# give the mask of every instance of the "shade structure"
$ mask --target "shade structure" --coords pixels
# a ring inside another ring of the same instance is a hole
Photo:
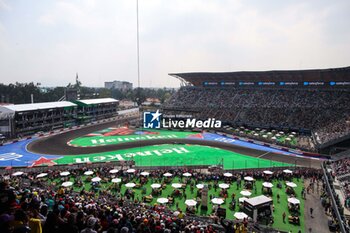
[[[174,183],[173,182],[172,187],[177,189],[182,187],[182,184],[178,183]]]
[[[136,186],[136,184],[134,183],[128,183],[124,185],[128,188],[132,188]]]
[[[245,197],[241,197],[240,199],[239,197],[239,202],[242,203],[246,200],[247,200],[249,199]]]
[[[288,137],[284,140],[288,141],[291,141],[291,138]]]
[[[294,172],[288,169],[286,169],[282,171],[287,174],[292,174]]]
[[[234,175],[231,173],[224,173],[223,175],[226,177],[232,177]]]
[[[289,187],[293,188],[297,187],[297,184],[296,184],[292,182],[288,182],[285,184]]]
[[[149,176],[150,173],[148,172],[141,172],[140,175],[145,176]]]
[[[195,186],[199,189],[200,189],[204,188],[204,184],[198,184]]]
[[[269,135],[264,135],[266,134],[262,135],[263,138],[267,138],[268,136]]]
[[[172,175],[172,174],[168,172],[162,175],[166,177],[171,177]]]
[[[119,178],[115,178],[111,180],[113,184],[114,183],[118,183],[121,182],[121,179]]]
[[[87,171],[83,173],[85,174],[83,175],[91,175],[95,172],[91,171]]]
[[[113,169],[108,172],[112,174],[118,173],[119,170],[117,169]]]
[[[253,181],[255,179],[253,177],[247,176],[243,178],[245,179],[243,180],[248,181]]]
[[[271,171],[266,170],[262,172],[267,175],[272,175],[274,173]]]
[[[101,180],[101,178],[99,177],[95,177],[90,180],[93,182],[100,182]]]
[[[271,137],[272,140],[276,140],[276,137],[272,136],[274,137]]]
[[[220,186],[219,187],[223,189],[228,189],[229,188],[229,184],[222,183],[218,185]]]
[[[68,187],[73,185],[73,182],[69,181],[62,183],[63,188],[64,187]]]
[[[279,134],[274,135],[277,137],[278,137],[282,136]]]
[[[193,174],[187,172],[182,175],[186,177],[191,177],[192,175]]]
[[[273,184],[269,182],[264,182],[262,185],[264,186],[262,187],[271,188],[273,187]]]
[[[157,201],[159,203],[164,204],[169,202],[168,198],[158,198]]]
[[[240,193],[241,195],[246,196],[251,196],[252,193],[251,192],[246,190],[242,190]]]
[[[254,136],[259,136],[259,134],[257,133],[255,133]]]
[[[285,132],[281,131],[278,133],[283,135],[284,133]]]
[[[224,203],[224,200],[220,198],[214,198],[210,201],[214,204],[220,205]]]
[[[41,173],[37,175],[36,178],[42,178],[47,176],[49,174],[45,173]]]
[[[62,172],[61,171],[60,176],[66,176],[70,175],[70,172],[66,171]]]
[[[161,184],[155,183],[153,184],[151,184],[151,188],[156,189],[160,188],[161,186]]]
[[[267,132],[267,135],[272,135],[272,132]]]
[[[20,176],[25,173],[21,171],[19,171],[14,173],[13,172],[12,176]]]
[[[130,173],[135,173],[136,170],[134,169],[129,169],[125,172]]]
[[[245,218],[248,218],[248,215],[242,212],[236,212],[234,215],[235,218],[239,220],[241,220]]]
[[[300,200],[297,199],[293,197],[292,198],[288,198],[288,202],[292,204],[300,204]]]
[[[292,132],[293,135],[296,135],[296,132]]]
[[[190,199],[191,200],[186,200],[185,203],[187,206],[196,206],[197,202],[197,201]]]

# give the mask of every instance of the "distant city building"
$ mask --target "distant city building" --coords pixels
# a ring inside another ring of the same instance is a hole
[[[114,81],[110,82],[105,82],[105,88],[110,89],[116,89],[125,91],[126,90],[131,90],[133,88],[133,84],[129,82],[123,81]]]

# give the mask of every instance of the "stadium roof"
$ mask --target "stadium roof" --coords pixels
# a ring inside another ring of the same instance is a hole
[[[90,99],[80,100],[76,100],[76,101],[86,105],[96,104],[111,103],[117,102],[119,101],[113,98],[100,98],[98,99]]]
[[[72,107],[77,106],[77,105],[71,102],[65,101],[61,101],[59,102],[45,102],[41,103],[25,104],[10,105],[2,106],[3,107],[16,112],[30,111],[44,109],[59,108],[68,107]]]
[[[309,81],[323,81],[327,82],[334,81],[350,81],[350,66],[348,67],[339,68],[321,69],[297,70],[283,70],[261,71],[249,71],[227,72],[201,72],[179,73],[170,73],[169,75],[177,78],[186,83],[190,83],[196,86],[202,85],[204,81],[205,82],[219,82],[223,81],[227,82],[252,81],[260,82],[285,81],[294,81],[298,82]]]
[[[45,109],[60,108],[69,107],[73,107],[77,106],[76,104],[66,101],[61,101],[59,102],[47,102],[39,103],[27,104],[7,105],[0,106],[0,119],[7,119],[14,116],[16,112],[21,112],[39,110]]]

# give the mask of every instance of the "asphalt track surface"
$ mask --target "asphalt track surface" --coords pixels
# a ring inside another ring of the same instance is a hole
[[[166,139],[144,140],[130,142],[113,145],[106,145],[94,147],[73,147],[68,145],[67,142],[78,137],[110,127],[115,127],[125,121],[120,120],[120,121],[109,122],[100,124],[83,127],[79,129],[64,132],[54,135],[41,138],[28,144],[27,149],[33,153],[49,155],[74,155],[89,154],[105,152],[131,148],[165,144],[187,144],[202,145],[220,148],[249,156],[255,157],[287,163],[294,164],[298,166],[317,168],[320,168],[322,161],[309,158],[284,155],[280,154],[262,151],[216,141],[212,141],[196,139]]]

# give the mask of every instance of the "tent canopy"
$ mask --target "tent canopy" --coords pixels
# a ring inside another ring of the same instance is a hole
[[[272,199],[266,196],[262,195],[258,196],[255,197],[251,198],[250,198],[244,201],[246,202],[252,206],[258,206],[263,205],[268,203],[272,203]]]

